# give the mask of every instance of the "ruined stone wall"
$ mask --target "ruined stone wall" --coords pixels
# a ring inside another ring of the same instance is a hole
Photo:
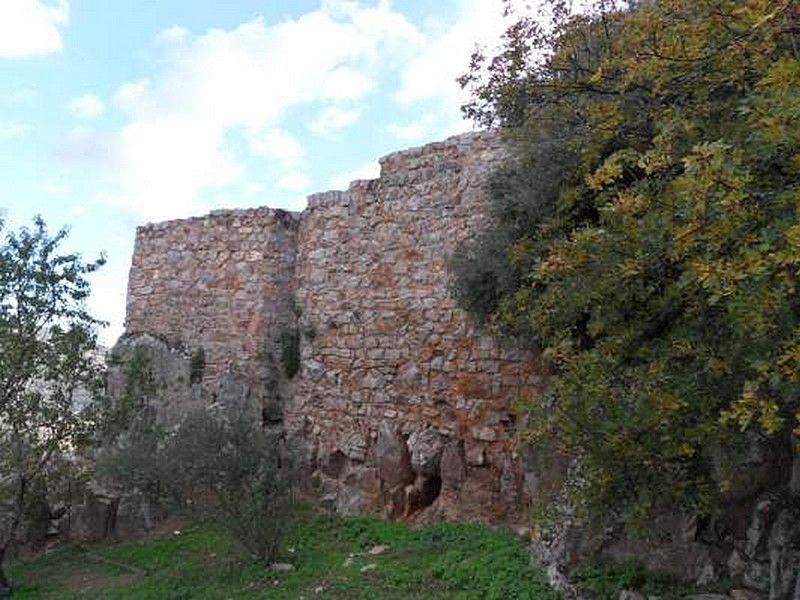
[[[376,512],[404,519],[478,518],[490,521],[513,521],[522,514],[525,481],[514,451],[515,422],[509,403],[522,395],[537,395],[540,370],[534,359],[479,333],[449,295],[447,261],[457,242],[485,221],[486,179],[505,152],[498,135],[468,134],[383,158],[379,180],[354,182],[347,191],[310,196],[308,209],[298,216],[268,209],[217,212],[205,217],[146,226],[139,229],[129,285],[127,333],[157,333],[192,350],[203,346],[208,360],[203,386],[212,393],[220,387],[223,371],[237,370],[262,402],[268,395],[254,390],[269,383],[263,373],[265,343],[276,354],[275,331],[289,327],[300,332],[301,369],[292,380],[279,382],[283,426],[325,504],[344,512]]]
[[[472,134],[388,156],[381,161],[381,176],[378,180],[355,182],[348,191],[312,195],[300,225],[295,286],[301,317],[303,368],[296,380],[286,416],[288,431],[297,432],[315,455],[316,476],[324,499],[342,511],[381,510],[394,517],[408,517],[423,509],[438,516],[507,519],[519,508],[522,489],[519,469],[512,459],[514,420],[508,402],[537,392],[537,366],[491,337],[478,335],[468,316],[457,308],[448,291],[447,260],[458,242],[484,220],[486,178],[504,152],[497,136]],[[404,442],[408,451],[407,460],[386,453],[402,454]]]
[[[194,353],[202,348],[205,355],[204,384],[210,389],[216,387],[225,369],[233,369],[253,380],[260,371],[274,331],[293,321],[291,302],[291,281],[294,265],[298,217],[285,211],[259,208],[250,210],[221,210],[204,217],[151,224],[138,228],[128,287],[126,335],[153,333]]]

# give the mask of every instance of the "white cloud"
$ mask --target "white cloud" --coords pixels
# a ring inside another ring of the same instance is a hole
[[[352,125],[360,119],[361,111],[355,108],[351,109],[346,109],[334,106],[323,109],[307,126],[312,131],[324,135],[328,135]]]
[[[387,125],[386,130],[396,138],[400,140],[412,140],[421,138],[425,135],[426,129],[422,123],[418,122],[415,122],[402,125],[394,123]]]
[[[434,129],[441,135],[442,131],[448,129],[442,124],[443,119],[436,116],[432,113],[428,112],[423,114],[413,121],[405,124],[391,123],[386,126],[386,131],[392,135],[398,140],[406,142],[418,140],[429,137]],[[459,131],[463,131],[465,127],[463,123],[459,121],[457,124]]]
[[[276,128],[261,131],[251,135],[250,142],[250,148],[253,153],[260,156],[270,157],[279,160],[282,165],[286,167],[291,167],[302,163],[304,155],[304,150],[301,144],[289,132]]]
[[[59,28],[66,26],[69,21],[69,3],[65,0],[46,1],[42,0],[1,0],[0,5],[0,58],[21,58],[47,54],[61,50],[63,45]]]
[[[114,95],[114,100],[119,107],[124,111],[129,112],[133,112],[136,107],[139,100],[145,95],[150,83],[150,79],[144,78],[139,80],[125,83],[119,86]]]
[[[311,182],[310,177],[305,172],[299,171],[290,171],[280,176],[277,181],[278,187],[284,190],[298,192],[308,189]]]
[[[190,37],[190,31],[186,28],[178,25],[174,25],[160,32],[157,38],[157,43],[166,45],[170,44],[183,43]]]
[[[70,110],[76,117],[84,119],[93,119],[99,116],[104,112],[105,108],[104,104],[98,96],[93,94],[85,94],[71,99],[69,106]]]
[[[42,186],[42,191],[50,195],[56,196],[60,196],[64,194],[65,190],[64,186],[60,184],[54,183],[47,183]]]
[[[115,204],[136,209],[149,219],[163,219],[191,214],[197,210],[200,193],[205,189],[219,187],[234,183],[242,176],[243,168],[229,150],[225,148],[219,133],[214,126],[185,115],[167,115],[167,116],[131,122],[124,127],[119,137],[115,159],[123,170],[122,193],[115,196]],[[131,207],[131,202],[142,203]]]
[[[467,99],[455,79],[467,71],[471,54],[477,44],[492,47],[497,45],[506,26],[500,2],[488,2],[484,0],[461,0],[456,18],[451,25],[429,36],[424,51],[420,52],[417,57],[405,65],[401,80],[401,86],[397,96],[401,102],[407,103],[434,98],[441,98],[457,106]]]
[[[259,183],[247,183],[242,186],[242,190],[244,194],[251,195],[256,195],[261,194],[265,191],[265,187]]]
[[[302,105],[324,104],[345,100],[352,104],[374,89],[387,62],[419,45],[420,33],[384,0],[372,7],[362,7],[357,2],[324,0],[319,9],[272,25],[259,18],[230,29],[213,29],[197,37],[180,28],[171,27],[158,37],[156,46],[161,55],[164,71],[141,81],[121,85],[114,98],[130,118],[116,137],[113,162],[119,188],[110,197],[148,219],[184,216],[210,208],[204,200],[214,188],[242,182],[246,157],[233,143],[242,132],[248,144],[244,151],[276,158],[281,171],[275,179],[277,185],[295,190],[308,186],[308,176],[303,169],[303,148],[280,124],[289,109]]]
[[[340,190],[349,188],[350,183],[356,180],[364,180],[375,179],[380,176],[380,164],[376,161],[371,161],[352,170],[338,174],[329,181],[329,188]]]
[[[0,122],[0,140],[12,140],[21,138],[28,134],[30,128],[26,123],[12,122]]]

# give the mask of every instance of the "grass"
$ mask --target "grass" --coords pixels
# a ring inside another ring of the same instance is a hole
[[[697,587],[687,582],[682,582],[667,574],[647,570],[642,564],[634,562],[614,563],[588,562],[580,565],[572,571],[571,578],[582,593],[596,600],[617,600],[622,590],[635,590],[647,598],[656,597],[662,600],[678,600],[702,593],[727,594],[732,586],[731,580],[723,579],[709,585]]]
[[[280,560],[294,565],[295,570],[277,574],[250,559],[228,536],[205,526],[194,526],[175,534],[169,534],[140,541],[84,548],[64,546],[28,561],[11,564],[10,573],[16,585],[15,600],[156,600],[269,599],[426,600],[448,599],[469,600],[556,600],[538,570],[531,568],[524,539],[475,524],[442,524],[420,529],[370,518],[304,515],[298,518],[285,542]],[[382,554],[372,555],[368,551],[378,545],[389,546]]]

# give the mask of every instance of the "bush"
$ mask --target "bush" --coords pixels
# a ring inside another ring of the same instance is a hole
[[[281,464],[276,438],[261,426],[252,411],[241,404],[197,411],[191,414],[177,431],[167,448],[167,459],[180,474],[180,489],[195,513],[202,517],[209,517],[229,532],[253,555],[264,562],[269,562],[276,556],[280,542],[290,522],[292,498],[288,466]]]
[[[98,460],[98,471],[114,482],[126,493],[143,495],[150,502],[186,510],[194,517],[210,520],[233,535],[246,550],[265,563],[275,558],[281,540],[291,520],[292,498],[288,466],[281,464],[278,453],[277,440],[261,427],[253,411],[243,402],[229,405],[214,405],[190,413],[179,427],[170,432],[156,426],[153,418],[146,413],[141,414],[111,449],[107,449]]]
[[[636,562],[612,563],[591,562],[580,565],[570,575],[580,591],[597,600],[617,600],[623,590],[635,590],[647,597],[671,598],[684,598],[698,592],[691,584],[682,583],[665,573],[649,571],[642,565]]]

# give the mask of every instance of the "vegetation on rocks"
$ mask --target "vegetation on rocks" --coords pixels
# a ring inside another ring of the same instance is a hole
[[[263,426],[244,398],[240,403],[199,408],[187,414],[181,423],[169,430],[157,422],[154,411],[145,409],[138,413],[129,426],[113,443],[108,443],[98,456],[97,472],[124,494],[140,498],[153,508],[162,507],[212,520],[241,544],[244,549],[265,564],[274,558],[292,515],[291,473],[288,465],[281,465],[276,441]]]
[[[463,247],[455,260],[456,296],[481,320],[540,349],[554,373],[549,385],[553,401],[544,406],[529,402],[528,438],[578,459],[563,485],[578,512],[640,524],[660,506],[708,512],[726,491],[737,456],[754,438],[781,440],[787,452],[800,418],[800,133],[800,15],[794,2],[769,0],[672,0],[665,2],[598,3],[589,15],[571,16],[564,2],[550,2],[551,24],[523,14],[507,32],[503,49],[490,59],[477,52],[462,82],[473,94],[464,112],[480,123],[505,125],[518,157],[495,176],[493,223],[482,236]]]

